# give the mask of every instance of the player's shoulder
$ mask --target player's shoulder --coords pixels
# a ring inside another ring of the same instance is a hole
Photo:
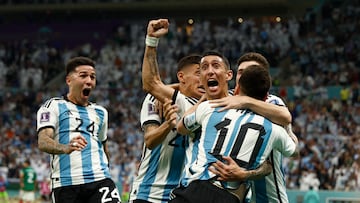
[[[143,103],[150,103],[148,102],[153,103],[156,101],[156,98],[152,95],[148,93],[145,97],[143,101]]]
[[[43,108],[49,108],[54,105],[64,102],[65,102],[65,99],[62,97],[54,97],[52,98],[51,98],[45,101],[42,105]]]
[[[198,102],[198,99],[191,97],[185,97],[186,101],[191,104],[194,105]]]
[[[99,110],[100,110],[107,113],[108,112],[106,108],[103,106],[94,102],[90,102],[90,104],[94,109]]]
[[[266,102],[281,106],[285,106],[285,103],[284,102],[280,97],[273,94],[269,94],[266,100]]]
[[[175,97],[178,102],[179,100],[190,104],[193,105],[195,105],[198,101],[199,100],[193,97],[190,97],[183,94],[179,91],[175,91],[173,97],[174,99]]]
[[[197,108],[197,112],[203,112],[201,113],[209,112],[207,113],[215,111],[215,107],[214,109],[209,102],[210,101],[204,101],[200,103]]]

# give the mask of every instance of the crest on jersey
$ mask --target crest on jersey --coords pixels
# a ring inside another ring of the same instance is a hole
[[[148,104],[148,115],[150,115],[157,114],[157,112],[156,108],[154,104]]]
[[[44,122],[48,122],[50,119],[50,112],[43,112],[45,113],[41,113],[40,122],[40,123]]]

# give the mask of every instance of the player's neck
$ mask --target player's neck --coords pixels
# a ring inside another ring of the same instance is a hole
[[[77,98],[74,94],[68,93],[67,96],[67,100],[77,105],[82,106],[88,106],[89,104],[88,100],[86,99]]]

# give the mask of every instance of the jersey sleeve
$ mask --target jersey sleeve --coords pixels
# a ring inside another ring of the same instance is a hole
[[[188,130],[193,132],[194,131],[200,127],[203,121],[210,110],[210,108],[207,101],[200,103],[199,105],[194,112],[184,117],[183,123],[184,125]]]
[[[47,101],[39,108],[39,109],[37,112],[37,132],[38,132],[42,129],[47,127],[51,127],[55,129],[58,122],[58,103],[56,99],[51,99]]]
[[[101,126],[101,128],[99,132],[99,140],[102,141],[102,142],[107,140],[108,124],[108,113],[107,109],[106,109],[102,107],[101,108],[103,112],[103,122]]]
[[[141,127],[143,128],[146,124],[155,123],[160,125],[161,121],[160,117],[157,112],[155,103],[156,99],[151,94],[147,94],[143,102],[141,110],[140,117]]]
[[[273,127],[273,134],[274,132],[277,136],[276,135],[277,140],[276,140],[274,148],[275,148],[281,153],[285,156],[288,157],[294,154],[296,150],[296,144],[288,134],[284,128],[278,125],[274,124]]]
[[[282,106],[286,107],[286,105],[284,101],[279,97],[275,95],[270,94],[270,96],[269,94],[266,100],[267,103],[276,104],[274,105]]]

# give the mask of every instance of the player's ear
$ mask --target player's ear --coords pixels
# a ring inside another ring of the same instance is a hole
[[[180,83],[184,83],[185,81],[184,77],[184,73],[181,71],[180,70],[177,74],[177,77]]]
[[[233,71],[232,70],[228,70],[227,73],[227,81],[230,81],[232,79],[233,75]]]
[[[70,84],[71,80],[71,76],[69,73],[67,76],[66,74],[65,80],[68,86]]]

